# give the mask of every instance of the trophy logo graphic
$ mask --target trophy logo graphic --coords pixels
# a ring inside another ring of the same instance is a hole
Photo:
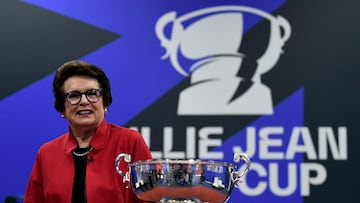
[[[262,75],[270,70],[275,66],[283,52],[282,48],[291,35],[291,27],[287,20],[280,16],[274,16],[256,8],[241,6],[217,6],[197,10],[178,17],[175,11],[169,12],[160,17],[156,24],[156,34],[166,52],[162,59],[169,59],[174,69],[185,77],[190,77],[190,86],[183,90],[179,95],[178,107],[177,111],[178,115],[273,115],[273,107],[271,89],[262,82]],[[255,54],[251,52],[252,42],[245,37],[245,29],[250,23],[249,16],[264,20],[268,23],[269,27],[267,31],[268,35],[255,40],[267,40],[266,44],[261,51]],[[241,50],[246,45],[247,49]]]

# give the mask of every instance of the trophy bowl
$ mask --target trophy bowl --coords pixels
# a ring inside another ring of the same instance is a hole
[[[234,162],[239,162],[243,159],[246,164],[244,169],[240,171],[235,165],[224,162],[193,160],[154,160],[140,161],[131,163],[131,155],[122,153],[117,156],[115,162],[115,166],[118,173],[123,177],[123,181],[130,186],[138,198],[146,202],[169,203],[222,203],[228,200],[233,188],[236,187],[241,177],[248,173],[250,166],[250,160],[246,154],[238,153],[234,153]],[[125,166],[125,170],[121,170]]]

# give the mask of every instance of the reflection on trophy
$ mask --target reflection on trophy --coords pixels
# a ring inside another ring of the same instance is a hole
[[[232,164],[224,162],[205,161],[197,160],[156,160],[142,161],[131,163],[131,158],[129,154],[122,153],[117,156],[115,162],[115,166],[118,173],[123,177],[123,181],[128,183],[139,199],[147,202],[168,203],[222,203],[227,201],[232,191],[233,187],[237,187],[241,177],[248,173],[250,166],[250,160],[246,154],[238,153],[234,153],[234,162],[239,163],[242,159],[246,164],[238,168]],[[128,170],[124,173],[120,168],[120,162],[123,161],[128,164]]]
[[[251,7],[235,6],[218,6],[199,10],[177,17],[175,12],[170,12],[162,16],[156,24],[156,33],[166,51],[162,59],[169,58],[172,65],[180,74],[190,77],[190,86],[182,91],[179,96],[178,109],[178,115],[256,115],[273,114],[273,108],[271,91],[261,80],[261,76],[275,66],[281,54],[284,43],[289,39],[291,30],[288,22],[280,16],[275,17],[268,13]],[[268,42],[259,55],[253,58],[250,52],[243,53],[241,49],[247,41],[244,36],[245,25],[249,20],[248,16],[265,20],[270,26],[269,34],[265,37]],[[181,57],[189,66],[184,68],[180,61]],[[168,27],[172,28],[170,35],[165,32]],[[255,64],[248,67],[248,60]],[[246,70],[246,74],[242,73]]]

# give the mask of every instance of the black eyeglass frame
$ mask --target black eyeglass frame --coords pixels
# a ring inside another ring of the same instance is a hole
[[[66,93],[64,93],[65,100],[70,104],[73,105],[77,105],[81,102],[82,96],[82,95],[86,95],[85,96],[88,102],[93,103],[97,103],[103,94],[103,90],[101,89],[92,88],[82,92],[78,91],[73,91]],[[78,97],[78,101],[76,102],[71,102],[70,97],[72,95]],[[94,96],[94,98],[91,98],[91,96]],[[90,96],[90,100],[89,98]]]

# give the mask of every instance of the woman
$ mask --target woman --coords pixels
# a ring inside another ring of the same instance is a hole
[[[57,111],[61,113],[61,117],[69,121],[69,131],[45,144],[39,149],[29,180],[24,202],[29,203],[116,203],[140,202],[130,188],[126,188],[126,184],[115,168],[115,159],[119,153],[126,153],[131,155],[132,161],[146,160],[151,159],[151,154],[141,135],[136,131],[109,123],[104,117],[112,100],[109,79],[102,70],[94,65],[80,61],[71,61],[58,68],[53,81],[53,91],[55,98],[54,106]]]

